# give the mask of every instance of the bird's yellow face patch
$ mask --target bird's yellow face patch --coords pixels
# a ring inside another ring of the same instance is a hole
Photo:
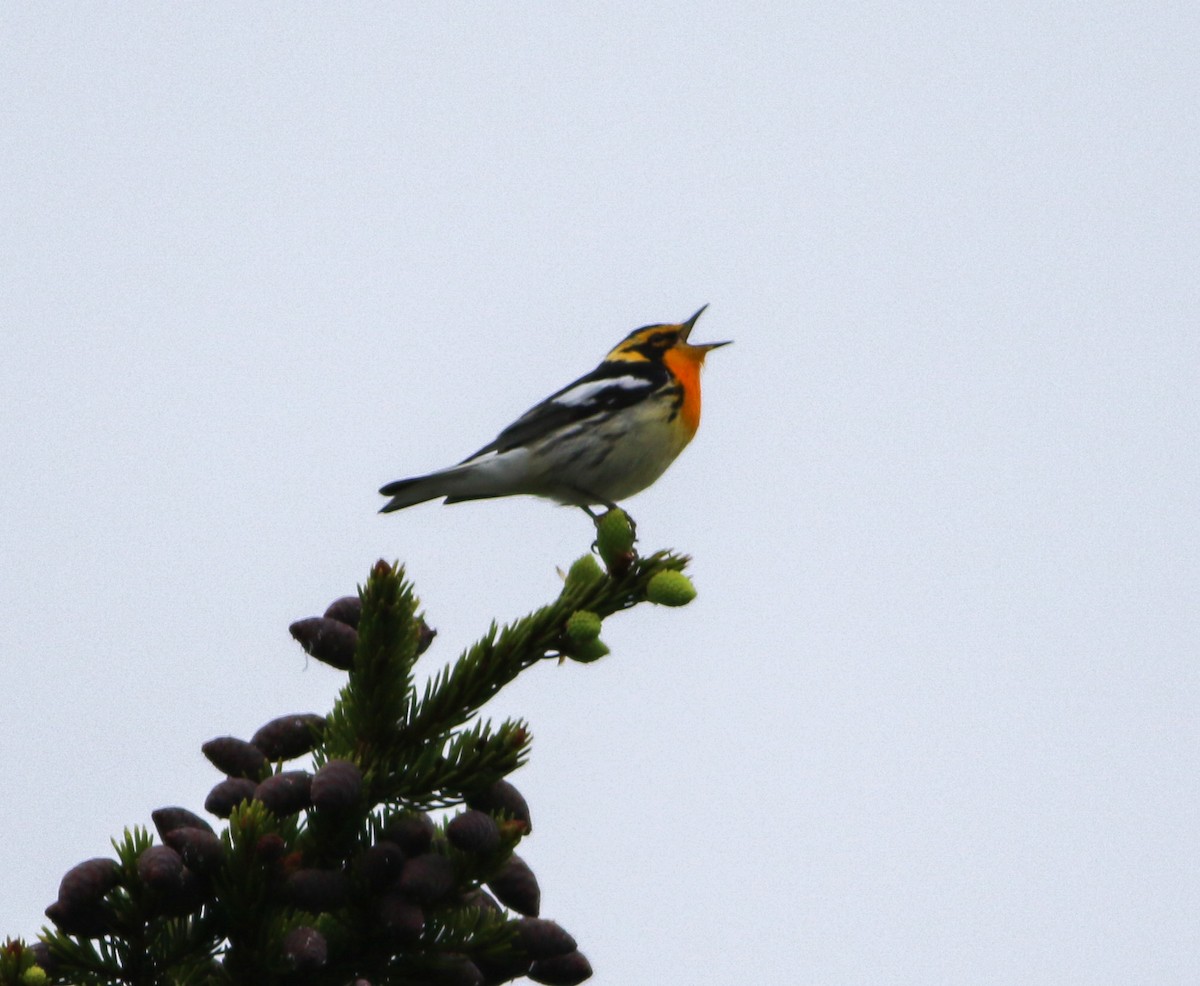
[[[607,355],[606,361],[631,362],[649,362],[663,359],[662,355],[678,343],[680,325],[653,325],[636,330],[630,334]]]

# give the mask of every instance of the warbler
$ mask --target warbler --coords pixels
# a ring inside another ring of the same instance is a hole
[[[526,494],[581,507],[591,515],[593,504],[610,508],[654,483],[692,439],[698,427],[701,409],[700,372],[708,352],[729,342],[691,344],[688,337],[707,304],[682,324],[651,324],[631,332],[592,370],[536,405],[501,432],[497,438],[458,464],[426,475],[390,482],[379,493],[392,498],[379,511],[387,513],[442,496],[445,503]]]

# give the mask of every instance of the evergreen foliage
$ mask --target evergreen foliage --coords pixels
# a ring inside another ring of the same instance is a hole
[[[589,554],[571,566],[557,600],[502,629],[496,626],[418,689],[413,668],[434,637],[402,568],[378,562],[358,595],[334,601],[323,616],[293,623],[291,633],[312,656],[347,672],[347,681],[328,716],[292,715],[270,721],[249,741],[223,736],[203,744],[204,755],[227,776],[210,792],[205,809],[228,822],[221,832],[187,808],[167,807],[152,813],[160,842],[138,825],[113,842],[115,857],[86,860],[65,874],[40,942],[0,944],[0,985],[153,986],[484,986],[526,976],[546,985],[582,983],[592,972],[572,937],[556,924],[539,918],[540,893],[535,876],[513,849],[532,831],[528,804],[505,778],[526,761],[532,737],[523,720],[488,721],[479,717],[480,708],[519,673],[548,658],[591,661],[608,652],[598,637],[604,618],[649,599],[651,582],[664,573],[678,581],[688,559],[665,551],[640,559],[632,550],[632,529],[623,512],[602,531],[605,569]],[[284,766],[309,754],[312,770]],[[460,808],[435,821],[427,812]]]

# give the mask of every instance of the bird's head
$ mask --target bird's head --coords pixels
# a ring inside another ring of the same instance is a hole
[[[704,344],[692,344],[688,340],[695,323],[708,306],[704,305],[685,322],[678,324],[654,324],[634,330],[608,354],[605,361],[644,362],[663,362],[669,360],[673,362],[679,360],[700,366],[710,350],[730,344],[729,341]]]

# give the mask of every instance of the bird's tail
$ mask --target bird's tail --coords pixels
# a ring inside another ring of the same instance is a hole
[[[391,512],[436,498],[444,493],[437,474],[412,478],[391,482],[379,489],[380,494],[391,497],[390,501],[380,508],[381,513]]]
[[[476,467],[474,463],[464,463],[454,467],[426,475],[392,482],[382,487],[378,492],[393,498],[380,509],[381,514],[391,512],[444,496],[447,503],[506,495],[516,491],[501,477],[494,477],[491,470],[483,470]]]

